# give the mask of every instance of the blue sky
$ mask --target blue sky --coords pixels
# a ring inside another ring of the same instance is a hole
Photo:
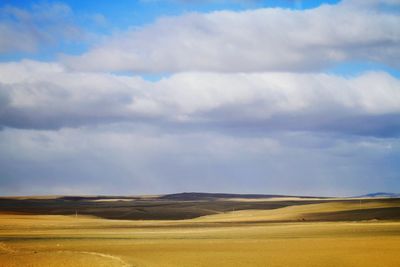
[[[124,1],[73,1],[3,1],[0,5],[0,195],[42,194],[141,194],[191,191],[317,195],[357,195],[374,191],[400,191],[400,138],[400,4],[391,0],[297,1],[218,0]]]

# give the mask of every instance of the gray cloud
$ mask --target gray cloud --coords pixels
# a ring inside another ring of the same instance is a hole
[[[336,5],[324,5],[314,9],[301,11],[285,9],[261,9],[237,12],[231,11],[219,11],[206,14],[192,13],[176,17],[162,18],[150,25],[120,33],[110,37],[84,54],[76,57],[65,56],[64,60],[72,69],[104,71],[113,71],[128,70],[138,72],[220,71],[225,72],[286,71],[300,71],[319,70],[337,63],[352,60],[364,60],[376,62],[398,68],[400,60],[400,28],[400,16],[380,9],[373,5],[358,5],[353,0]]]
[[[290,132],[266,135],[259,137],[232,137],[217,133],[204,133],[169,134],[152,127],[139,128],[131,125],[114,125],[110,126],[48,131],[7,129],[0,133],[0,194],[47,194],[51,193],[86,194],[123,194],[160,193],[186,191],[209,191],[327,195],[354,195],[378,189],[392,191],[398,184],[398,157],[400,150],[399,140],[364,137],[351,138],[338,136],[305,132]]]
[[[382,72],[369,72],[356,77],[344,78],[339,76],[324,74],[269,73],[235,74],[199,73],[192,72],[176,74],[156,82],[149,82],[137,77],[97,73],[82,73],[70,72],[58,64],[24,61],[19,63],[4,63],[0,65],[1,98],[0,124],[4,127],[43,129],[54,129],[120,122],[130,122],[156,125],[161,128],[171,128],[185,130],[199,130],[210,129],[229,132],[236,128],[250,132],[264,132],[288,130],[340,132],[351,134],[390,136],[399,135],[400,93],[400,80]]]

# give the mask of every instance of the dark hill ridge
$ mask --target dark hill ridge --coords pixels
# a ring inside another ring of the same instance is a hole
[[[182,193],[168,194],[164,195],[144,196],[111,196],[107,195],[87,196],[60,196],[55,198],[60,200],[71,201],[84,201],[107,200],[117,199],[124,200],[138,200],[151,199],[155,200],[186,201],[208,200],[229,199],[257,199],[278,198],[282,198],[293,197],[305,199],[311,199],[316,198],[320,199],[325,197],[299,196],[282,195],[264,194],[246,194],[224,193],[213,193],[191,192],[184,192]],[[30,199],[27,196],[26,199]]]
[[[395,193],[381,192],[377,192],[375,193],[371,193],[359,196],[356,197],[363,197],[380,198],[384,197],[387,198],[399,198],[400,196],[400,194]]]
[[[159,199],[176,200],[184,201],[201,200],[224,199],[240,198],[243,199],[253,199],[274,198],[297,197],[304,198],[315,198],[317,197],[303,196],[295,196],[281,195],[259,194],[245,194],[223,193],[210,193],[190,192],[182,192],[184,193],[169,194],[159,197]]]
[[[73,201],[83,201],[88,200],[86,201],[102,200],[100,199],[107,200],[117,199],[126,200],[133,200],[140,199],[140,197],[132,196],[63,196],[56,198],[60,200]]]

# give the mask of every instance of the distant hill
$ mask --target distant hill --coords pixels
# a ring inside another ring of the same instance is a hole
[[[274,198],[296,197],[300,196],[277,195],[263,194],[241,194],[219,193],[211,193],[189,192],[185,192],[183,193],[171,194],[165,195],[160,197],[160,199],[171,200],[187,201],[198,200],[202,200],[225,199],[234,198],[247,199],[251,199]],[[302,196],[301,197],[302,198],[314,198],[316,197]]]
[[[400,197],[396,198],[397,194],[379,193],[367,194],[365,199],[361,201],[356,198],[322,198],[259,194],[202,193],[194,192],[186,192],[177,194],[136,196],[50,196],[0,197],[0,213],[8,212],[26,214],[49,215],[90,215],[109,219],[128,220],[172,220],[189,219],[209,215],[221,214],[248,210],[250,214],[255,211],[266,211],[280,220],[334,221],[383,219],[400,220]],[[294,206],[301,206],[296,218],[276,217],[276,213],[279,209],[284,208],[283,213],[293,211]],[[326,204],[327,209],[316,210],[316,204]],[[263,217],[259,220],[270,220]]]
[[[327,197],[305,196],[282,195],[274,194],[248,194],[226,193],[214,193],[192,192],[183,192],[181,193],[168,194],[158,195],[132,195],[128,196],[116,195],[88,195],[76,196],[72,195],[64,196],[59,195],[49,196],[26,196],[8,197],[4,197],[0,196],[0,199],[9,199],[32,200],[41,200],[50,199],[64,201],[86,201],[107,200],[111,201],[120,200],[130,201],[141,200],[146,200],[153,199],[151,200],[172,201],[194,201],[226,199],[257,199],[280,198],[290,198],[313,199],[324,199]]]
[[[400,197],[400,194],[395,193],[381,192],[377,192],[375,193],[371,193],[359,196],[356,197],[365,197],[378,198],[385,197],[392,198],[396,198]]]

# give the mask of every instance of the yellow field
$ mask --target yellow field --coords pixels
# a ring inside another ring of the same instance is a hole
[[[400,222],[396,221],[330,222],[293,222],[289,223],[267,222],[251,222],[261,219],[279,219],[303,215],[308,212],[321,212],[329,210],[344,210],[367,207],[350,206],[339,203],[326,203],[289,207],[267,211],[240,211],[208,216],[191,220],[171,221],[129,221],[109,220],[92,217],[56,216],[12,214],[0,214],[0,266],[14,267],[35,266],[83,266],[135,266],[139,267],[166,266],[186,266],[190,267],[203,266],[272,266],[367,266],[400,266]]]
[[[400,202],[392,202],[376,201],[363,203],[363,199],[358,203],[334,202],[291,206],[278,209],[264,210],[249,210],[237,211],[213,215],[204,216],[193,220],[204,222],[243,222],[266,221],[300,220],[315,217],[316,214],[326,214],[334,212],[347,211],[367,210],[379,208],[387,208],[400,207]]]

